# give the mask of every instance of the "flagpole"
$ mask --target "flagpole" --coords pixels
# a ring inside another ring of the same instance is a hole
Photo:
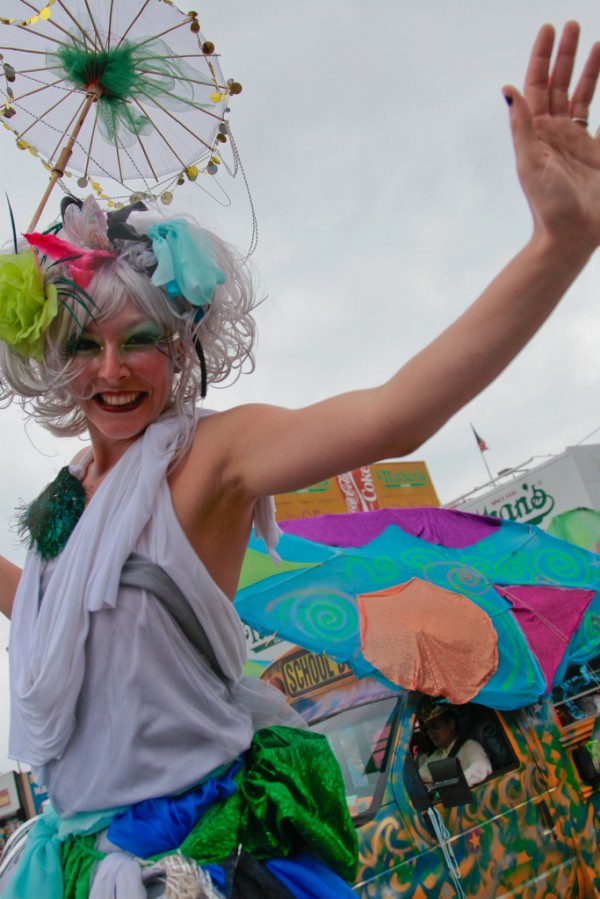
[[[489,476],[490,481],[495,485],[495,479],[492,474],[488,464],[482,451],[481,454],[482,459],[484,463]]]
[[[490,482],[495,486],[495,479],[492,474],[484,455],[484,453],[488,448],[485,443],[479,435],[471,422],[470,425],[477,443],[480,453],[488,474]]]

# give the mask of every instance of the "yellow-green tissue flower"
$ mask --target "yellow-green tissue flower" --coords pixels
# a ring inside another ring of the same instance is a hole
[[[57,290],[53,284],[45,285],[33,250],[26,250],[18,255],[0,256],[0,338],[13,348],[15,352],[24,357],[41,361],[43,354],[43,333],[58,312]]]

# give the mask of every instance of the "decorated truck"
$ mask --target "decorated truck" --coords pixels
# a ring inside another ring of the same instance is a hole
[[[348,516],[328,516],[285,523],[280,565],[272,565],[257,541],[252,543],[236,605],[250,632],[254,672],[282,690],[311,727],[327,736],[339,762],[359,842],[359,869],[354,889],[361,899],[450,899],[455,896],[534,899],[600,896],[600,557],[542,533],[539,528],[446,510],[384,510]],[[428,750],[428,735],[418,716],[424,697],[444,697],[459,718],[460,732],[482,745],[491,763],[491,774],[469,788],[458,757],[449,758],[430,784],[423,784],[416,760]]]
[[[391,899],[395,897],[505,897],[557,898],[594,897],[600,895],[600,771],[594,762],[600,745],[594,745],[593,732],[600,708],[600,657],[585,665],[574,668],[550,697],[520,709],[501,712],[473,702],[460,706],[461,727],[484,746],[494,769],[487,779],[460,794],[455,783],[432,784],[428,790],[419,778],[415,760],[426,740],[416,716],[423,694],[399,688],[395,690],[372,678],[356,679],[348,665],[294,647],[266,668],[262,676],[279,688],[314,730],[326,734],[339,762],[345,785],[347,802],[358,832],[359,868],[354,891],[363,899]]]
[[[354,889],[359,899],[450,899],[457,896],[478,899],[591,899],[600,895],[600,556],[547,535],[534,526],[439,509],[386,510],[293,521],[280,542],[281,559],[271,559],[258,539],[250,543],[235,604],[247,628],[252,652],[248,671],[278,687],[311,728],[326,735],[339,762],[349,809],[358,834],[359,864]],[[490,765],[483,779],[469,781],[458,751],[432,761],[432,718],[422,715],[425,702],[452,710],[458,740],[479,744]],[[0,864],[0,893],[9,878],[30,825],[29,821],[8,842]],[[426,757],[431,777],[424,782],[422,757]]]

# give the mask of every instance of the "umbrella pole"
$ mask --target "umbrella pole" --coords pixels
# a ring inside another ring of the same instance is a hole
[[[51,173],[49,183],[45,191],[29,226],[28,231],[34,230],[41,216],[50,195],[58,179],[62,177],[71,155],[73,147],[77,139],[86,117],[93,103],[97,101],[98,97],[98,93],[89,90],[77,121],[69,138],[66,145],[62,150]]]

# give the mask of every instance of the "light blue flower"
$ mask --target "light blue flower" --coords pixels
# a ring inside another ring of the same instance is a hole
[[[152,277],[152,283],[156,286],[164,286],[170,297],[182,296],[191,304],[197,307],[209,305],[213,297],[216,285],[225,283],[225,274],[217,267],[214,249],[208,237],[200,231],[195,230],[191,232],[186,221],[178,219],[153,225],[146,231],[152,242],[152,246],[157,262],[157,267]]]

